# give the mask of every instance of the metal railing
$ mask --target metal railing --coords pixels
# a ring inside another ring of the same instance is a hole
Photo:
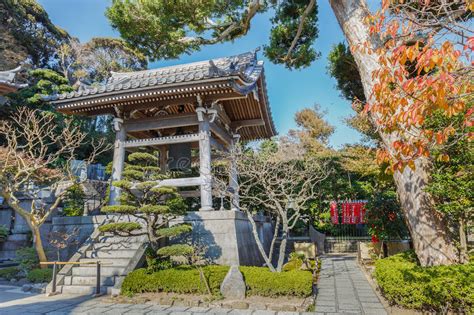
[[[85,262],[62,262],[58,261],[50,262],[40,262],[40,265],[53,265],[52,286],[52,288],[50,294],[53,295],[57,294],[56,289],[57,291],[57,266],[60,265],[91,265],[95,264],[97,269],[96,278],[96,288],[94,296],[98,296],[101,295],[101,266],[104,265],[112,265],[112,263],[103,263],[99,260],[95,261]]]

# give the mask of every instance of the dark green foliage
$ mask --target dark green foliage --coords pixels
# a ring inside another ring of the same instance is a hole
[[[207,290],[204,283],[200,280],[199,270],[191,266],[179,266],[168,269],[155,271],[150,273],[145,269],[139,269],[130,273],[125,279],[122,286],[122,294],[130,295],[135,293],[154,292],[167,292],[197,294],[206,294]],[[293,271],[277,273],[272,273],[265,267],[240,267],[247,285],[247,295],[254,295],[274,297],[283,296],[291,296],[306,297],[311,295],[313,279],[311,271]],[[219,288],[228,271],[229,266],[209,265],[202,267],[202,269],[213,294],[219,294]]]
[[[346,43],[338,43],[340,44],[334,45],[328,56],[328,64],[327,68],[328,72],[337,82],[337,87],[343,97],[351,102],[357,99],[362,102],[365,102],[365,97],[361,79],[357,65],[353,57],[349,47],[344,44]]]
[[[139,230],[141,229],[141,225],[139,223],[133,222],[121,222],[117,223],[110,223],[99,227],[100,232],[130,232],[134,231]]]
[[[15,261],[19,264],[19,268],[26,273],[35,268],[39,267],[39,259],[37,254],[35,248],[29,247],[25,247],[17,250],[16,253]]]
[[[219,0],[193,1],[180,0],[171,2],[163,0],[113,0],[106,13],[113,27],[119,31],[122,37],[128,44],[153,60],[176,58],[183,54],[189,54],[198,50],[203,46],[234,40],[247,34],[251,26],[252,18],[270,9],[274,9],[275,15],[271,20],[273,27],[271,31],[269,44],[265,48],[265,53],[269,59],[278,64],[283,64],[289,68],[299,68],[306,67],[319,56],[314,49],[313,44],[318,35],[317,24],[317,4],[308,0],[274,1],[247,1],[233,0],[223,1]],[[293,46],[293,40],[296,36],[300,21],[308,5],[309,7],[301,32]]]
[[[7,238],[9,233],[9,231],[4,225],[0,225],[0,242],[4,242]]]
[[[293,270],[291,271],[275,273],[264,267],[251,267],[241,266],[240,268],[247,286],[247,295],[252,295],[273,297],[284,296],[291,296],[306,297],[311,295],[312,291],[313,277],[310,271]]]
[[[47,268],[49,269],[34,269],[28,272],[26,277],[28,281],[35,283],[39,283],[50,282],[52,278],[53,273],[53,269]]]
[[[66,216],[82,216],[84,212],[84,207],[85,195],[83,190],[80,184],[74,184],[73,186],[69,187],[65,196],[64,205],[63,211]]]
[[[134,271],[127,275],[122,285],[122,294],[128,295],[136,293],[153,292],[168,292],[194,294],[207,294],[207,290],[203,280],[201,282],[199,270],[191,266],[180,266],[169,269],[161,270],[149,274],[146,269],[139,269]],[[227,272],[229,267],[225,266],[220,266],[210,265],[202,268],[205,276],[208,281],[211,291],[214,295],[218,295],[221,284]]]
[[[158,183],[157,180],[167,177],[160,173],[157,165],[159,161],[155,155],[143,152],[136,152],[128,155],[128,161],[125,166],[125,170],[122,180],[113,182],[114,186],[122,190],[119,201],[121,205],[106,206],[102,208],[102,212],[128,214],[140,219],[140,223],[119,223],[111,222],[100,227],[101,232],[110,232],[120,236],[134,236],[147,235],[150,245],[155,251],[158,250],[159,240],[178,236],[191,230],[190,226],[186,225],[178,225],[170,226],[169,221],[177,217],[186,213],[186,207],[184,201],[178,193],[176,187],[156,187]]]
[[[266,56],[273,62],[277,64],[283,64],[290,69],[295,69],[304,68],[310,66],[312,62],[318,58],[320,54],[316,52],[313,46],[315,40],[318,36],[317,19],[318,9],[316,1],[305,19],[300,37],[296,42],[294,48],[288,56],[288,51],[291,46],[299,28],[301,18],[307,8],[309,0],[291,0],[289,1],[282,1],[280,5],[276,8],[276,14],[271,20],[273,25],[270,35],[270,43],[264,48]]]
[[[383,293],[390,303],[410,308],[420,309],[444,313],[448,309],[468,314],[474,312],[474,264],[446,266],[422,267],[418,264],[415,253],[411,251],[386,258],[378,260],[375,265],[375,278]]]
[[[8,267],[0,269],[0,278],[5,278],[6,280],[10,280],[17,277],[17,275],[20,271],[21,270],[17,267]]]
[[[0,3],[0,36],[6,45],[7,51],[2,51],[2,55],[7,63],[7,57],[14,59],[15,67],[21,62],[25,61],[26,57],[30,57],[32,62],[36,66],[46,66],[51,60],[60,44],[69,40],[69,35],[51,22],[46,11],[34,0],[2,0]],[[20,55],[15,58],[16,53]]]
[[[453,127],[456,131],[455,135],[449,137],[447,143],[436,147],[432,150],[433,160],[433,165],[431,181],[427,187],[427,191],[435,198],[437,210],[441,212],[449,219],[450,223],[454,230],[459,231],[459,224],[469,225],[474,218],[474,147],[471,141],[462,136],[474,131],[474,126],[466,126],[465,121],[465,113],[448,118],[441,113],[437,112],[426,120],[425,124],[426,128],[436,132],[449,126]],[[449,155],[449,161],[443,161],[440,157],[444,154]],[[458,231],[456,239],[459,240],[461,235]],[[472,228],[472,224],[466,228]],[[465,238],[466,231],[463,232]]]
[[[156,253],[160,256],[166,257],[179,256],[189,256],[193,254],[195,249],[191,246],[186,244],[175,244],[173,245],[167,246],[160,248]]]
[[[403,215],[400,210],[400,205],[398,201],[396,192],[390,190],[384,191],[375,191],[373,195],[369,197],[369,201],[366,206],[367,210],[366,217],[368,224],[369,234],[380,240],[386,240],[403,239],[410,235],[405,224]]]

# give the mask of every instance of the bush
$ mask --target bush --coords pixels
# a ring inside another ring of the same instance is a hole
[[[253,295],[272,297],[285,296],[291,296],[306,297],[311,295],[312,291],[313,279],[311,271],[294,270],[277,273],[271,272],[268,268],[262,267],[251,267],[241,266],[240,269],[244,277],[246,283],[248,296]]]
[[[146,269],[139,269],[130,273],[125,279],[122,285],[122,294],[129,295],[136,293],[153,292],[167,292],[191,294],[208,294],[205,285],[200,279],[199,272],[196,268],[189,266],[179,266],[168,269],[150,272]],[[306,271],[296,270],[278,273],[273,273],[265,267],[242,267],[240,269],[246,282],[247,288],[247,295],[253,295],[273,297],[284,296],[291,296],[306,297],[311,295],[313,281],[311,271]],[[209,283],[211,291],[215,296],[219,294],[220,286],[228,271],[228,266],[211,265],[203,267],[205,276]]]
[[[1,225],[0,226],[0,242],[4,242],[7,238],[8,237],[9,231],[6,227],[7,226]]]
[[[52,278],[53,273],[53,269],[33,269],[27,273],[27,280],[34,283],[39,283],[50,282]]]
[[[63,212],[66,216],[82,216],[84,212],[84,204],[85,194],[80,184],[75,184],[68,188],[65,197]]]
[[[10,280],[17,277],[18,274],[20,270],[16,267],[5,267],[7,268],[0,269],[0,278],[4,278],[8,280]]]
[[[16,251],[16,256],[15,261],[19,264],[19,268],[25,272],[26,273],[35,268],[39,267],[39,259],[35,249],[30,247],[23,247],[25,248],[21,248]]]
[[[432,310],[440,312],[446,309],[457,310],[469,313],[474,312],[474,263],[465,265],[422,267],[418,264],[414,253],[411,251],[399,254],[390,257],[378,260],[375,265],[375,278],[385,297],[393,304],[416,309]]]
[[[122,285],[122,294],[128,295],[136,293],[153,292],[168,292],[192,294],[208,294],[204,282],[200,280],[199,272],[196,268],[189,266],[179,266],[172,268],[163,270],[159,270],[152,273],[148,273],[147,269],[139,269],[134,271],[127,275]],[[219,294],[220,286],[229,268],[225,266],[212,265],[203,267],[205,277],[207,278],[212,294]]]

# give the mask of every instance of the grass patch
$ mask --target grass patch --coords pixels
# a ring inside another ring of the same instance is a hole
[[[447,266],[421,267],[418,263],[415,254],[411,251],[378,260],[375,264],[375,278],[383,293],[390,303],[409,308],[441,312],[447,309],[470,313],[474,312],[474,263],[463,265]]]

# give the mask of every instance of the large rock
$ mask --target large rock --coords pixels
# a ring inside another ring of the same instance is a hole
[[[242,275],[238,267],[234,265],[230,267],[230,268],[220,287],[220,291],[225,298],[232,299],[244,299],[246,291],[246,286]]]

